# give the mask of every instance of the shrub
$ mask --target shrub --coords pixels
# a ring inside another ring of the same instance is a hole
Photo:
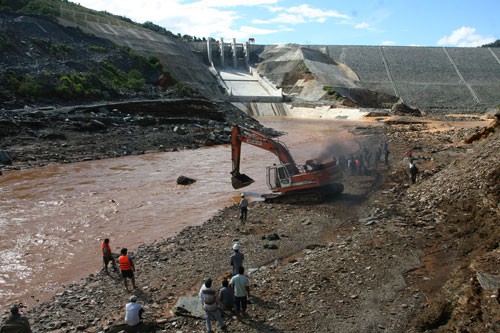
[[[135,70],[132,70],[127,74],[128,78],[126,84],[127,87],[136,91],[143,90],[145,82],[145,80],[142,76],[141,72],[137,71],[139,70],[133,69]]]
[[[176,83],[172,88],[180,93],[181,95],[189,97],[194,95],[196,91],[183,83]]]
[[[299,68],[303,73],[307,74],[311,74],[310,70],[308,68],[305,64],[306,63],[301,63],[299,67]]]
[[[344,100],[344,97],[342,96],[330,86],[324,86],[323,89],[328,95],[333,97],[336,100],[340,101]]]
[[[67,74],[69,75],[64,75],[59,78],[59,81],[55,89],[57,93],[60,97],[68,98],[72,98],[77,97],[84,95],[84,86],[83,84],[85,80],[81,74]]]
[[[63,53],[66,54],[73,52],[74,50],[73,46],[65,44],[59,44],[53,43],[50,45],[50,49],[53,54],[59,54]]]
[[[109,51],[104,47],[95,45],[91,45],[89,49],[94,52],[102,53],[106,53]]]
[[[31,14],[45,15],[48,16],[55,17],[59,16],[59,12],[58,1],[50,0],[31,0],[33,1],[28,1],[28,3],[20,9],[20,12]]]
[[[18,81],[17,92],[18,95],[28,97],[32,96],[34,97],[39,96],[43,94],[43,91],[42,87],[35,78],[30,75],[26,74]]]

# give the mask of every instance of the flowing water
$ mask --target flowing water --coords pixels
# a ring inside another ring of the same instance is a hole
[[[0,307],[16,302],[33,305],[40,301],[46,301],[66,284],[74,282],[92,273],[97,273],[102,267],[100,244],[104,238],[110,238],[110,244],[113,252],[119,252],[120,247],[127,247],[132,251],[140,245],[173,236],[187,226],[200,225],[220,210],[237,202],[239,198],[239,192],[233,189],[230,182],[231,148],[227,145],[175,152],[159,153],[69,164],[52,165],[36,169],[4,172],[0,180]],[[354,151],[358,149],[347,130],[348,122],[301,120],[278,118],[258,119],[265,125],[289,133],[280,139],[287,144],[296,161],[302,163],[329,150],[329,154]],[[265,182],[265,167],[278,161],[272,153],[245,144],[242,148],[241,171],[254,179],[255,183],[243,190],[255,193],[268,193]],[[187,186],[178,185],[175,180],[181,175],[196,179],[194,184]]]

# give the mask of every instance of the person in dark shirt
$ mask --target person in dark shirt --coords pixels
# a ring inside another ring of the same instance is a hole
[[[25,317],[20,315],[18,306],[13,306],[10,310],[11,314],[0,328],[0,333],[32,333],[28,319]]]

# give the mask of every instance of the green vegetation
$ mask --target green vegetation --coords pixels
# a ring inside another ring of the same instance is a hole
[[[17,12],[18,11],[29,3],[29,0],[0,0],[0,10],[8,10]]]
[[[11,75],[7,77],[6,81],[6,85],[10,90],[15,92],[18,95],[24,97],[36,97],[44,95],[46,91],[45,87],[42,85],[38,79],[28,74],[24,74],[20,75]]]
[[[170,37],[176,37],[172,32],[168,30],[149,21],[147,21],[142,24],[142,27],[160,34]]]
[[[500,40],[496,40],[495,42],[488,44],[483,45],[480,47],[500,47]]]
[[[87,97],[92,96],[92,89],[88,89],[88,84],[89,80],[88,73],[84,74],[75,73],[61,76],[55,89],[56,94],[64,99],[69,99],[77,97]]]
[[[117,67],[108,61],[102,61],[93,71],[89,71],[78,73],[57,74],[45,72],[37,75],[23,74],[13,74],[6,76],[0,81],[0,85],[15,94],[21,97],[56,97],[64,100],[92,98],[106,96],[115,96],[132,92],[144,92],[146,81],[141,72],[137,69],[132,69],[127,73]]]
[[[33,14],[50,16],[51,17],[55,17],[59,16],[59,7],[60,1],[54,0],[31,0],[26,5],[21,8],[20,12],[25,13]]]
[[[345,98],[342,96],[330,86],[324,86],[323,89],[328,95],[333,97],[335,100],[340,101],[344,100]]]
[[[172,88],[177,91],[183,96],[190,97],[188,96],[193,96],[196,92],[195,90],[189,87],[183,83],[176,83]]]
[[[103,10],[99,12],[85,8],[76,3],[71,2],[67,0],[0,0],[0,10],[4,10],[28,14],[44,15],[52,17],[64,17],[71,20],[76,17],[79,24],[83,24],[83,14],[87,14],[86,19],[95,22],[106,20],[111,24],[119,24],[118,21],[132,25],[144,28],[169,37],[176,38],[189,42],[194,41],[205,41],[206,39],[188,35],[175,34],[164,28],[149,21],[140,24],[124,16],[116,15]]]
[[[142,61],[141,64],[142,65],[144,69],[159,71],[163,71],[163,66],[158,58],[154,56],[149,56],[146,61]]]
[[[31,72],[30,67],[20,67],[0,74],[0,90],[4,96],[32,99],[86,100],[100,98],[111,98],[134,95],[148,91],[148,86],[164,75],[171,79],[163,83],[163,87],[169,86],[183,95],[190,96],[196,94],[195,90],[184,84],[171,85],[175,82],[164,68],[158,57],[153,55],[145,56],[127,47],[115,46],[99,43],[91,44],[68,42],[56,39],[30,38],[22,43],[10,34],[0,34],[0,56],[8,51],[10,59],[21,57],[23,64],[30,60],[24,58],[28,46],[35,56],[48,60],[40,62],[42,72]],[[112,24],[119,19],[111,15],[90,10],[65,0],[0,0],[0,8],[11,12],[42,15],[52,17],[73,13],[69,19],[79,15],[86,19],[90,17],[98,22],[108,22]],[[172,33],[149,22],[146,26],[162,34],[172,36]],[[191,36],[184,36],[185,39],[194,40]],[[129,19],[120,18],[126,22],[133,22]],[[61,59],[70,61],[61,63]],[[50,67],[50,71],[42,70]],[[89,52],[95,54],[89,57]]]
[[[305,64],[306,63],[301,63],[299,66],[299,70],[304,73],[307,74],[311,74],[310,70],[308,68]]]
[[[50,46],[51,53],[55,55],[60,54],[67,54],[73,52],[74,50],[73,46],[65,44],[60,44],[52,43]]]
[[[126,86],[131,89],[135,91],[139,91],[144,89],[145,80],[142,75],[140,71],[139,71],[135,69],[128,72],[127,77]]]
[[[0,0],[0,9],[28,14],[44,15],[52,17],[56,17],[59,16],[59,7],[61,3],[67,1],[55,0]]]
[[[107,53],[108,51],[108,49],[102,46],[92,45],[91,45],[89,49],[91,51],[99,53]]]
[[[11,49],[15,47],[15,44],[13,40],[9,36],[1,35],[0,36],[0,53],[5,50]]]

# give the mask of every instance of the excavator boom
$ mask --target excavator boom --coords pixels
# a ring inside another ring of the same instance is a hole
[[[271,152],[277,156],[281,164],[287,164],[292,166],[290,171],[295,174],[300,173],[289,151],[284,144],[269,137],[257,131],[237,126],[235,126],[232,131],[231,139],[232,147],[232,160],[233,166],[231,174],[232,174],[232,182],[233,188],[238,189],[252,184],[254,180],[248,176],[240,173],[241,147],[243,142]]]
[[[343,177],[338,165],[334,161],[322,164],[309,159],[304,166],[298,167],[285,144],[254,130],[236,126],[232,130],[231,140],[232,146],[232,159],[233,167],[231,172],[233,188],[238,189],[252,184],[254,180],[248,176],[240,172],[241,152],[242,143],[246,143],[271,152],[279,159],[280,164],[267,167],[267,183],[269,188],[276,194],[269,197],[269,201],[282,202],[287,202],[282,198],[294,195],[296,197],[290,202],[301,202],[302,198],[308,201],[321,202],[325,196],[333,193],[331,192],[340,193],[343,191],[343,185],[337,182]]]

